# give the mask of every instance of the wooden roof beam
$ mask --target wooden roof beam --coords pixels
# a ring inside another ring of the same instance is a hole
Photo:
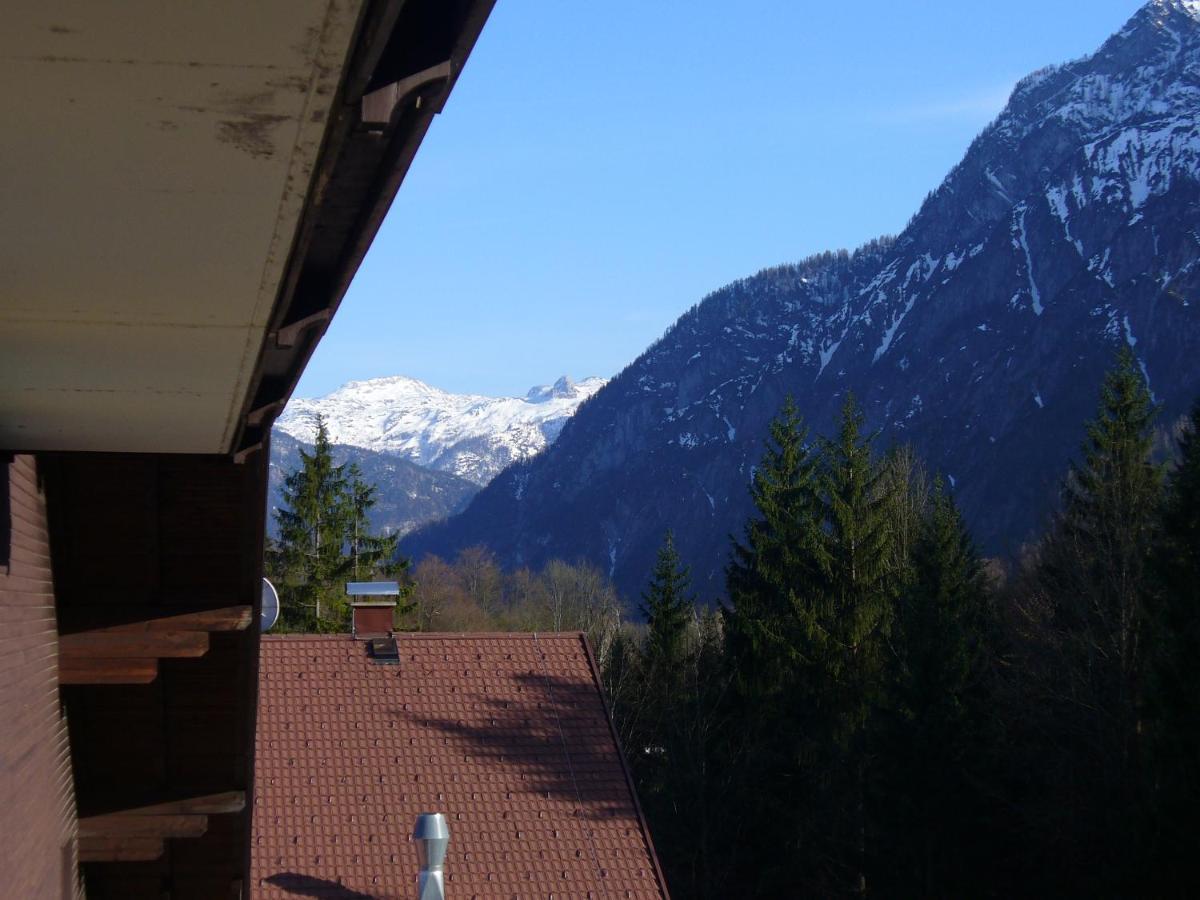
[[[67,657],[60,657],[59,666],[59,685],[139,684],[148,684],[156,679],[158,672],[158,658],[108,658],[86,659]]]
[[[143,796],[135,801],[137,805],[129,806],[129,797],[125,794],[114,794],[104,799],[80,800],[81,814],[86,817],[124,815],[146,816],[155,815],[207,815],[230,814],[242,812],[246,804],[245,792],[240,789],[194,796],[160,795]]]
[[[156,801],[137,806],[81,817],[78,824],[80,862],[150,861],[160,858],[164,854],[166,840],[174,838],[199,838],[207,832],[209,815],[241,813],[245,807],[245,792],[240,789],[216,793]]]
[[[135,862],[156,860],[163,856],[165,849],[165,840],[157,838],[135,837],[110,838],[90,837],[81,837],[78,842],[78,859],[80,863],[97,862]]]
[[[63,635],[59,638],[60,659],[80,660],[110,658],[195,658],[203,656],[209,650],[209,634],[203,631],[151,631],[139,632],[94,630]]]
[[[82,608],[59,610],[59,630],[62,635],[86,632],[125,633],[160,632],[216,632],[245,630],[253,621],[253,610],[250,604],[217,608],[192,608],[186,607],[97,605]]]
[[[202,837],[208,829],[208,815],[145,815],[117,813],[81,818],[78,823],[80,838],[106,838],[111,839],[144,837],[157,839]]]

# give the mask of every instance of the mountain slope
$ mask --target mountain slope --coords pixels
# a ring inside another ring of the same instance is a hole
[[[366,482],[377,486],[377,502],[368,515],[371,525],[376,532],[405,534],[422,524],[442,519],[461,511],[478,490],[478,485],[451,474],[425,469],[403,458],[345,445],[334,445],[333,450],[335,464],[358,463]],[[286,474],[300,467],[300,447],[311,451],[311,444],[306,445],[285,433],[277,430],[272,434],[268,494],[268,532],[273,536],[278,534],[273,512],[282,504],[282,484]]]
[[[1005,110],[979,137],[898,238],[761,272],[711,294],[579,411],[550,450],[503,473],[457,518],[413,535],[402,545],[409,553],[449,553],[473,543],[487,543],[507,564],[536,564],[549,557],[588,558],[607,568],[627,595],[637,595],[667,526],[705,593],[720,594],[729,533],[739,533],[750,510],[746,486],[769,421],[790,392],[817,433],[829,433],[848,390],[860,399],[883,444],[911,442],[932,467],[946,473],[976,534],[990,553],[1012,552],[1040,527],[1096,401],[1098,381],[1121,343],[1134,347],[1167,418],[1182,412],[1200,391],[1200,274],[1200,5],[1193,0],[1154,0],[1091,57],[1040,71],[1018,83]]]
[[[605,380],[591,377],[576,384],[564,376],[551,386],[534,386],[524,398],[499,398],[448,393],[411,378],[400,376],[348,383],[327,396],[315,399],[294,398],[277,421],[274,430],[311,443],[317,414],[324,416],[332,442],[403,457],[421,466],[455,475],[483,486],[510,463],[534,455],[556,439],[565,422],[581,403],[602,387]]]

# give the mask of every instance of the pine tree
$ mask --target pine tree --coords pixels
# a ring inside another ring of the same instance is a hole
[[[755,796],[751,818],[773,822],[774,845],[750,857],[758,891],[768,895],[865,890],[866,840],[866,783],[872,752],[869,730],[886,693],[889,631],[899,582],[891,523],[895,502],[871,449],[872,436],[863,434],[863,417],[852,397],[847,399],[837,438],[821,441],[819,457],[809,450],[795,411],[789,404],[772,428],[772,442],[752,491],[761,517],[749,524],[746,545],[734,545],[734,562],[726,572],[733,608],[727,612],[730,657],[738,675],[739,699],[745,714],[747,793]]]
[[[746,526],[744,543],[733,541],[732,560],[726,571],[730,606],[723,608],[726,655],[731,691],[726,695],[727,717],[717,768],[732,775],[728,790],[730,832],[726,848],[729,869],[748,894],[787,896],[802,885],[811,848],[803,843],[811,823],[809,781],[801,776],[806,714],[797,700],[798,674],[804,655],[797,626],[796,610],[806,604],[819,576],[816,552],[821,530],[816,484],[817,462],[795,405],[789,398],[770,427],[764,456],[752,479],[751,494],[757,513]],[[752,823],[771,822],[768,833]]]
[[[980,862],[969,853],[986,845],[978,836],[986,802],[979,792],[984,756],[990,740],[987,722],[989,700],[984,675],[990,638],[988,587],[983,565],[956,505],[938,477],[910,555],[911,578],[904,587],[894,629],[898,668],[886,743],[886,766],[880,793],[885,812],[885,838],[879,842],[889,859],[892,886],[906,894],[930,896],[970,893],[972,867]],[[946,846],[958,846],[959,852],[946,854]]]
[[[1081,460],[1071,467],[1065,486],[1062,511],[1039,549],[1036,577],[1050,609],[1049,627],[1058,669],[1047,673],[1044,702],[1055,711],[1059,745],[1071,762],[1048,805],[1047,821],[1057,812],[1069,821],[1048,826],[1055,831],[1071,831],[1063,839],[1080,858],[1106,863],[1110,879],[1119,870],[1136,879],[1136,849],[1132,841],[1117,838],[1137,816],[1142,802],[1142,750],[1149,567],[1155,542],[1162,494],[1162,469],[1150,460],[1155,409],[1133,352],[1124,347],[1104,380],[1097,417],[1087,424]]]
[[[370,530],[366,515],[375,502],[376,487],[364,483],[357,466],[335,465],[325,421],[318,415],[312,452],[300,449],[300,466],[285,476],[282,493],[283,505],[274,512],[280,537],[268,547],[267,560],[281,595],[284,619],[289,626],[318,631],[339,631],[347,628],[348,608],[344,585],[349,579],[368,580],[379,574],[403,574],[407,561],[394,561],[398,536],[375,536]]]
[[[633,667],[640,684],[635,705],[627,710],[630,739],[642,751],[634,756],[633,767],[639,795],[671,856],[686,857],[685,847],[695,823],[681,813],[694,807],[699,796],[707,790],[697,758],[696,735],[693,728],[699,700],[694,679],[696,653],[694,600],[689,594],[689,574],[674,545],[672,533],[667,530],[640,607],[649,624]]]
[[[1055,599],[1059,623],[1071,632],[1075,649],[1087,659],[1088,678],[1099,676],[1105,684],[1092,683],[1110,709],[1121,709],[1122,726],[1132,737],[1140,685],[1148,570],[1162,494],[1162,468],[1151,461],[1152,425],[1156,411],[1132,350],[1123,347],[1114,368],[1105,376],[1097,418],[1087,424],[1081,462],[1072,466],[1065,486],[1063,511],[1042,552],[1042,578]]]
[[[412,599],[413,588],[407,577],[410,560],[396,555],[400,534],[372,534],[368,514],[377,502],[378,486],[364,482],[358,463],[351,463],[348,469],[349,485],[348,500],[351,512],[351,522],[347,536],[351,561],[351,574],[354,581],[366,581],[378,576],[396,579],[400,587],[395,614],[396,619],[405,617],[415,608]]]
[[[821,783],[833,789],[824,794],[829,822],[826,827],[832,839],[830,877],[834,884],[861,894],[866,892],[868,822],[867,797],[879,712],[886,700],[890,667],[889,637],[903,572],[897,563],[891,515],[897,500],[888,494],[889,482],[872,454],[873,435],[864,433],[864,416],[853,395],[847,395],[836,439],[823,441],[823,464],[819,483],[825,523],[819,558],[825,588],[803,609],[802,630],[812,650],[808,681],[809,702],[821,712],[811,732],[830,756]]]
[[[987,586],[982,562],[954,501],[940,478],[935,479],[930,506],[912,554],[913,579],[904,594],[899,642],[904,662],[907,706],[923,714],[943,705],[938,715],[951,723],[962,714],[963,696],[978,669],[976,658],[982,646],[987,600]]]
[[[337,590],[337,583],[344,580],[352,568],[343,553],[347,531],[354,514],[349,498],[349,479],[345,466],[335,465],[325,421],[318,415],[312,453],[300,448],[301,467],[285,476],[282,494],[283,506],[275,511],[279,532],[279,558],[284,592],[284,614],[292,617],[297,606],[312,619],[317,630],[344,617],[344,591]]]
[[[1194,408],[1179,441],[1179,463],[1168,482],[1162,520],[1162,539],[1155,559],[1158,588],[1152,612],[1153,637],[1148,712],[1151,719],[1153,793],[1151,801],[1159,844],[1153,866],[1162,895],[1194,895],[1199,883],[1193,862],[1200,852],[1200,831],[1195,824],[1196,809],[1200,808],[1200,660],[1200,402]]]
[[[1105,378],[1098,417],[1087,424],[1082,463],[1072,466],[1065,488],[1064,509],[1058,534],[1053,537],[1077,562],[1076,571],[1063,573],[1083,580],[1091,590],[1090,610],[1082,614],[1108,630],[1112,654],[1131,673],[1138,662],[1138,623],[1145,582],[1145,571],[1154,537],[1155,521],[1162,494],[1162,468],[1151,461],[1152,437],[1151,428],[1156,412],[1132,351],[1123,347],[1114,369]]]
[[[808,445],[808,433],[790,396],[769,428],[769,439],[761,464],[754,472],[751,494],[757,514],[745,528],[745,544],[735,541],[726,575],[730,606],[724,610],[729,654],[741,692],[761,700],[783,688],[797,655],[792,626],[793,612],[803,604],[803,596],[819,577],[815,554],[820,532],[816,486],[817,458]]]
[[[669,529],[659,550],[649,586],[642,596],[641,610],[647,621],[646,654],[648,671],[659,673],[659,677],[668,678],[678,672],[684,653],[684,641],[687,629],[695,617],[694,598],[688,595],[690,581],[689,568],[683,565],[674,544],[673,534]]]
[[[820,602],[805,607],[804,628],[825,678],[845,691],[838,713],[840,740],[847,741],[864,725],[874,704],[879,701],[885,663],[886,644],[902,574],[898,569],[889,507],[896,501],[888,495],[882,469],[873,458],[871,447],[873,436],[863,434],[864,416],[851,394],[844,405],[837,439],[823,441],[824,465],[820,483],[826,522],[819,558],[826,587]]]

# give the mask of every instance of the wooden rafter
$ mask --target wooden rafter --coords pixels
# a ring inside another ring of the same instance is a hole
[[[158,672],[158,660],[154,658],[106,658],[86,659],[60,656],[59,667],[59,684],[64,685],[105,684],[146,684],[154,681]]]
[[[138,806],[81,817],[79,821],[79,857],[81,862],[140,861],[157,859],[164,853],[166,839],[199,838],[207,832],[209,815],[238,813],[245,809],[245,793],[237,790],[196,796],[152,801]]]
[[[240,605],[213,609],[187,609],[156,607],[91,607],[80,610],[65,609],[60,616],[59,661],[59,683],[65,685],[98,684],[142,684],[154,681],[158,673],[158,660],[166,658],[199,658],[209,650],[209,632],[238,631],[247,628],[254,617],[251,605]]]
[[[84,838],[103,838],[142,837],[153,838],[200,837],[207,831],[208,819],[207,815],[141,815],[118,813],[79,819],[79,837]]]
[[[175,657],[192,658],[203,656],[209,649],[209,634],[202,631],[166,631],[128,632],[98,630],[64,635],[59,638],[60,659],[132,658],[171,658]]]
[[[100,606],[63,610],[60,614],[59,631],[63,634],[91,631],[134,633],[152,631],[192,631],[215,632],[244,630],[252,623],[253,611],[249,604],[217,608],[175,608],[159,606]]]
[[[152,861],[161,857],[165,851],[165,840],[158,838],[136,837],[108,838],[96,838],[80,838],[78,844],[78,858],[80,863],[95,862],[125,862]]]
[[[121,811],[115,814],[149,815],[203,814],[207,815],[233,813],[241,812],[245,807],[245,791],[233,790],[210,794],[148,803],[137,807]]]

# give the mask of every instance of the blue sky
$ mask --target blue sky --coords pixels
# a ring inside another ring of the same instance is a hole
[[[435,120],[381,231],[297,390],[298,397],[325,394],[348,380],[404,373],[452,391],[514,396],[559,376],[613,375],[656,339],[678,315],[713,289],[759,269],[898,231],[1001,107],[1016,80],[1035,69],[1092,52],[1141,6],[1133,0],[1043,0],[816,3],[805,0],[749,0],[736,4],[706,0],[500,0],[442,115]]]

